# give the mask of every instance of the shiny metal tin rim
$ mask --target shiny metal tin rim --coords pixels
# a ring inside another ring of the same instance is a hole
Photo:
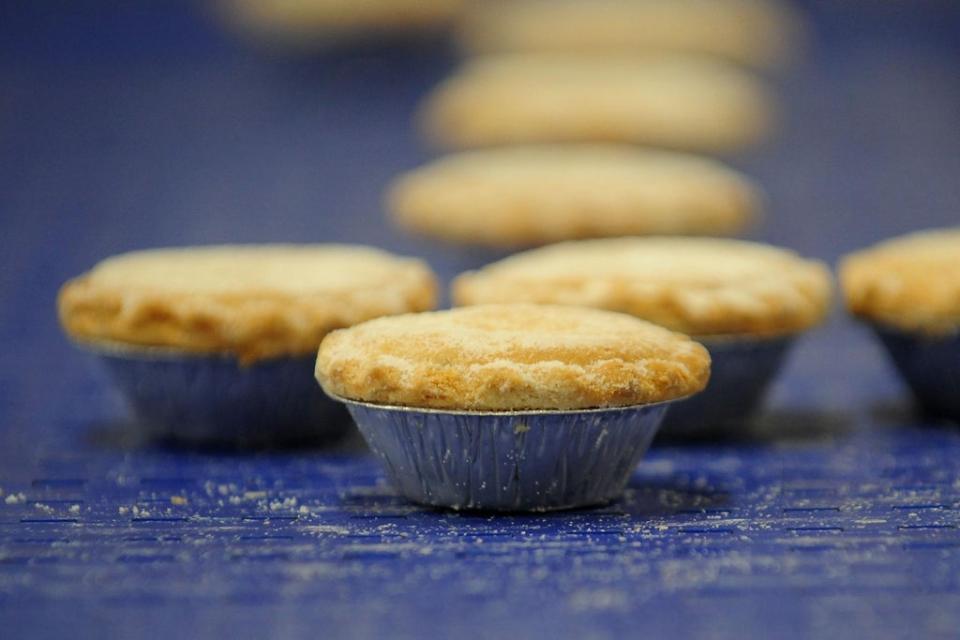
[[[434,408],[421,408],[413,406],[384,404],[346,398],[330,392],[324,389],[324,393],[333,400],[349,405],[356,405],[371,409],[390,411],[433,414],[467,416],[515,417],[535,415],[548,415],[559,416],[569,414],[597,414],[618,411],[628,411],[669,405],[689,399],[698,394],[693,394],[659,402],[607,407],[595,407],[580,409],[536,409],[483,411],[479,410],[458,410]]]
[[[182,348],[160,345],[144,345],[112,340],[71,338],[71,342],[76,346],[93,354],[136,359],[177,360],[189,360],[210,359],[239,361],[239,357],[235,354],[227,351],[190,351]],[[291,358],[303,358],[310,357],[313,352],[307,352],[300,354],[285,354],[254,361],[244,366],[251,366],[276,360]]]

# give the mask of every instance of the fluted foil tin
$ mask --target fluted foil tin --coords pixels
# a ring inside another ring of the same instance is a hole
[[[146,438],[190,445],[241,447],[285,446],[320,443],[336,439],[350,428],[349,417],[340,405],[327,398],[317,387],[313,372],[315,357],[283,357],[242,366],[236,358],[224,355],[194,355],[168,349],[131,347],[103,344],[82,344],[98,356],[134,413],[136,426]]]
[[[903,332],[875,325],[875,331],[886,348],[904,380],[908,385],[925,413],[934,418],[944,418],[960,422],[960,331],[944,336],[928,336],[921,334]]]
[[[782,365],[793,343],[792,337],[758,339],[734,337],[697,339],[708,349],[712,359],[710,382],[703,392],[676,404],[664,421],[661,431],[662,439],[674,439],[716,437],[735,434],[745,430],[746,421],[762,402],[766,392]]]
[[[621,494],[631,474],[653,438],[667,408],[666,403],[618,408],[575,411],[455,412],[388,406],[343,400],[372,451],[384,463],[389,478],[405,497],[421,504],[458,509],[502,511],[545,511],[581,507],[609,502]]]

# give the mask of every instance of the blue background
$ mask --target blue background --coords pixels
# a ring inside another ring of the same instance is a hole
[[[726,637],[957,637],[960,624],[960,437],[955,427],[922,424],[912,415],[905,391],[871,337],[837,311],[827,326],[802,339],[752,433],[738,442],[654,448],[622,501],[602,509],[545,516],[490,517],[426,511],[398,499],[355,441],[336,450],[241,454],[184,452],[147,446],[131,439],[123,407],[94,363],[70,347],[57,328],[54,300],[59,284],[110,254],[141,247],[233,241],[358,241],[425,256],[447,278],[463,261],[454,250],[400,235],[383,222],[380,193],[391,176],[428,158],[409,122],[418,98],[455,63],[442,43],[331,52],[303,59],[264,55],[219,32],[200,5],[181,2],[48,2],[0,3],[0,571],[0,634],[4,637],[351,637],[488,636],[610,638],[628,635]],[[808,2],[817,38],[805,62],[783,77],[771,78],[783,105],[782,134],[763,150],[731,161],[759,180],[769,194],[769,217],[754,236],[833,262],[841,253],[904,231],[960,221],[960,5],[949,0],[906,2]]]

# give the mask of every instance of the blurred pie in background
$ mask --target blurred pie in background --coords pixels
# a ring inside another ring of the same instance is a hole
[[[561,54],[507,54],[470,59],[459,71],[442,82],[427,98],[421,113],[423,129],[431,142],[442,147],[459,148],[542,142],[624,142],[711,153],[739,152],[762,141],[771,128],[774,110],[770,94],[759,80],[735,67],[706,58],[683,56],[584,56]]]
[[[527,143],[591,142],[623,142],[709,153],[735,153],[762,142],[770,131],[774,117],[773,99],[763,82],[738,67],[704,56],[612,54],[592,57],[574,54],[501,54],[470,59],[427,97],[421,112],[423,129],[432,143],[449,149]]]
[[[755,67],[774,67],[782,65],[794,56],[802,41],[803,22],[791,7],[777,0],[490,0],[470,3],[458,30],[459,41],[465,50],[472,53],[517,52],[574,52],[578,53],[667,51],[711,55]]]
[[[502,248],[531,247],[564,240],[629,235],[681,234],[686,235],[736,235],[759,217],[763,199],[760,189],[744,175],[715,160],[687,154],[622,145],[545,145],[508,147],[463,152],[446,156],[397,177],[389,188],[386,200],[392,219],[403,228],[428,237],[455,243]]]

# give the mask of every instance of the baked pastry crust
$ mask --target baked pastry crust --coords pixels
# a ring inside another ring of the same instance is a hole
[[[450,241],[501,247],[531,246],[571,239],[628,235],[673,234],[727,235],[737,233],[758,214],[761,195],[746,177],[713,160],[679,153],[613,145],[568,146],[546,145],[465,152],[443,158],[398,177],[388,190],[387,205],[394,219],[404,228]]]
[[[784,335],[801,331],[821,321],[828,308],[831,288],[829,272],[822,263],[801,258],[793,252],[772,246],[735,240],[696,238],[622,238],[563,243],[525,252],[457,277],[452,288],[453,301],[460,305],[518,302],[589,306],[628,313],[677,331],[700,337],[749,334],[759,336]]]
[[[657,56],[616,55],[584,56],[556,54],[508,54],[473,59],[435,89],[426,100],[421,111],[425,132],[437,145],[454,148],[530,143],[595,142],[625,142],[705,152],[733,152],[759,142],[769,130],[772,118],[771,98],[757,79],[741,70],[714,60],[681,56]]]
[[[654,403],[684,397],[702,390],[709,379],[709,355],[701,345],[683,336],[625,315],[583,308],[527,305],[489,305],[446,311],[382,318],[329,334],[320,346],[316,370],[317,378],[328,394],[373,403],[438,409],[479,411],[584,409]]]
[[[851,312],[865,319],[905,330],[937,335],[960,331],[960,227],[951,228],[925,231],[895,238],[847,256],[842,260],[839,271],[841,283],[847,306]]]
[[[277,356],[313,353],[327,332],[380,316],[434,308],[436,297],[436,280],[427,266],[419,260],[400,258],[374,248],[346,245],[229,245],[140,251],[109,258],[62,287],[57,301],[61,323],[68,334],[79,341],[108,341],[132,345],[168,347],[191,353],[222,353],[235,355],[244,363]]]
[[[506,52],[561,51],[582,53],[664,51],[696,53],[715,56],[758,67],[781,66],[793,57],[802,39],[802,22],[791,8],[776,0],[590,0],[515,0],[511,2],[488,1],[469,4],[458,31],[460,45],[473,54]]]

